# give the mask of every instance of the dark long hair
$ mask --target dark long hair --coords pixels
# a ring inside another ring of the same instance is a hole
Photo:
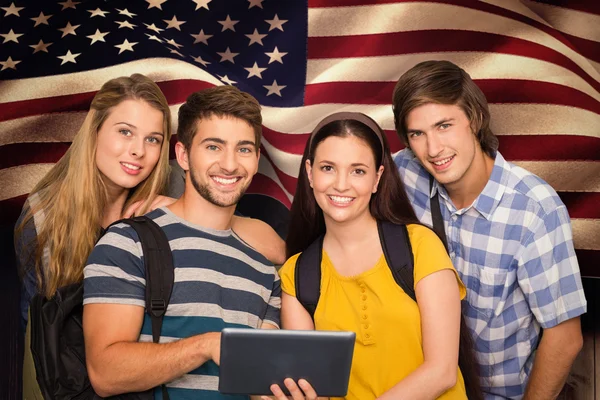
[[[391,156],[390,149],[384,133],[374,121],[369,118],[373,123],[368,125],[376,127],[380,132],[375,132],[365,123],[352,119],[335,120],[317,128],[311,135],[305,147],[299,172],[296,190],[290,213],[290,222],[286,244],[286,254],[288,258],[303,251],[320,236],[325,234],[325,223],[323,213],[316,201],[313,190],[310,186],[305,167],[307,159],[313,164],[316,150],[319,144],[329,137],[357,137],[366,143],[373,152],[376,164],[385,166],[380,179],[377,192],[372,195],[369,206],[371,215],[377,220],[401,224],[420,224],[408,198],[397,168]],[[475,357],[473,340],[461,313],[459,355],[459,365],[465,384],[467,395],[470,400],[478,400],[483,399],[478,373],[478,364]]]
[[[325,233],[325,223],[323,213],[316,201],[305,170],[306,160],[314,161],[315,151],[319,144],[329,137],[344,137],[355,136],[369,145],[373,152],[377,166],[384,165],[384,171],[380,180],[377,192],[372,195],[370,202],[370,213],[377,220],[392,222],[398,224],[408,224],[419,223],[405,191],[397,169],[391,156],[389,147],[384,132],[379,131],[384,145],[379,141],[378,136],[365,124],[356,120],[347,119],[332,121],[319,129],[306,144],[300,167],[295,195],[291,206],[289,232],[286,241],[286,252],[288,257],[305,250],[312,242]]]

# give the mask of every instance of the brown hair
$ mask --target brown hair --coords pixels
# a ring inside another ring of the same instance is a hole
[[[262,135],[262,124],[261,107],[257,100],[249,94],[241,91],[237,88],[233,86],[216,86],[211,88],[205,89],[191,94],[180,108],[178,116],[178,128],[177,132],[178,140],[189,150],[194,137],[197,131],[197,122],[213,116],[222,117],[232,117],[240,119],[246,122],[253,128],[255,135],[256,148],[259,149]]]
[[[472,130],[476,135],[483,151],[494,159],[498,146],[498,140],[491,130],[490,125],[490,115],[487,101],[484,94],[465,71],[456,65],[448,61],[426,61],[418,64],[401,76],[394,89],[392,103],[396,130],[405,145],[409,147],[406,123],[407,116],[414,109],[425,104],[434,103],[459,106],[470,121]]]
[[[148,177],[136,187],[130,190],[124,209],[133,203],[142,200],[141,213],[147,212],[154,198],[164,190],[169,172],[169,141],[171,134],[171,123],[170,110],[165,96],[152,80],[142,74],[134,74],[128,77],[120,77],[107,81],[95,95],[83,124],[66,153],[31,191],[30,196],[36,194],[37,201],[28,201],[29,207],[21,223],[15,231],[15,239],[20,236],[26,224],[39,212],[44,214],[43,222],[37,229],[37,242],[25,243],[25,246],[35,246],[28,255],[35,259],[35,265],[38,291],[50,299],[59,287],[82,281],[85,263],[101,233],[104,209],[108,200],[106,187],[95,161],[98,132],[114,108],[124,101],[131,99],[144,101],[163,114],[163,127],[164,137],[158,162]],[[46,247],[48,251],[47,263],[43,260]]]
[[[369,126],[355,119],[334,120],[322,126],[317,126],[317,130],[311,134],[311,140],[307,141],[302,159],[295,193],[290,213],[290,222],[286,244],[286,252],[288,257],[305,250],[312,242],[325,233],[325,225],[323,213],[316,201],[305,170],[306,160],[313,162],[316,150],[320,143],[331,136],[340,137],[354,136],[364,141],[372,149],[376,166],[383,165],[384,170],[379,182],[378,191],[371,196],[370,205],[370,212],[375,219],[401,224],[419,223],[407,196],[397,168],[393,161],[385,135],[379,126],[373,120],[371,124],[379,129],[378,133],[374,132]],[[370,118],[361,114],[362,118]]]

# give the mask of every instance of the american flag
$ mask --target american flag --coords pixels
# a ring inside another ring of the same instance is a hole
[[[29,191],[66,150],[82,122],[94,94],[108,78],[140,72],[160,83],[175,116],[179,106],[191,92],[215,85],[234,85],[254,95],[263,106],[264,132],[260,170],[249,191],[267,196],[288,208],[293,197],[302,150],[309,132],[324,116],[339,110],[360,111],[372,116],[386,131],[395,152],[402,147],[392,125],[391,94],[397,78],[418,62],[431,59],[448,59],[468,71],[490,101],[493,131],[500,137],[500,150],[506,158],[541,176],[557,190],[570,212],[578,257],[584,275],[600,276],[600,50],[600,3],[596,0],[545,1],[471,0],[394,1],[390,0],[220,0],[42,1],[11,0],[0,1],[0,225],[13,224]]]

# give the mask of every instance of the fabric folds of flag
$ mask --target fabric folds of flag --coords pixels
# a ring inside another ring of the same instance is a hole
[[[3,1],[0,10],[0,212],[2,224],[13,224],[29,191],[64,153],[83,120],[93,95],[107,79],[143,72],[160,84],[174,113],[191,92],[215,85],[231,84],[254,95],[263,106],[264,134],[260,170],[249,191],[269,197],[286,209],[292,202],[303,147],[310,131],[325,115],[342,110],[364,112],[383,125],[395,152],[403,147],[394,132],[390,98],[397,78],[418,62],[433,59],[447,59],[464,68],[484,91],[490,104],[493,131],[500,137],[500,150],[505,158],[539,175],[556,189],[571,214],[575,244],[583,275],[600,276],[600,39],[600,5],[590,0],[558,1],[449,0],[409,1],[375,0],[310,0],[306,1],[228,0],[39,1]]]

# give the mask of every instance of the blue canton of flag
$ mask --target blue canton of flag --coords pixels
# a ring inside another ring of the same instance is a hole
[[[68,0],[63,2],[35,1],[9,3],[0,19],[0,60],[2,67],[0,78],[5,80],[73,73],[101,68],[133,61],[157,57],[174,58],[204,70],[225,84],[232,84],[256,97],[261,104],[281,107],[302,105],[306,72],[307,8],[305,2],[265,2],[261,0],[195,0],[77,1]]]

